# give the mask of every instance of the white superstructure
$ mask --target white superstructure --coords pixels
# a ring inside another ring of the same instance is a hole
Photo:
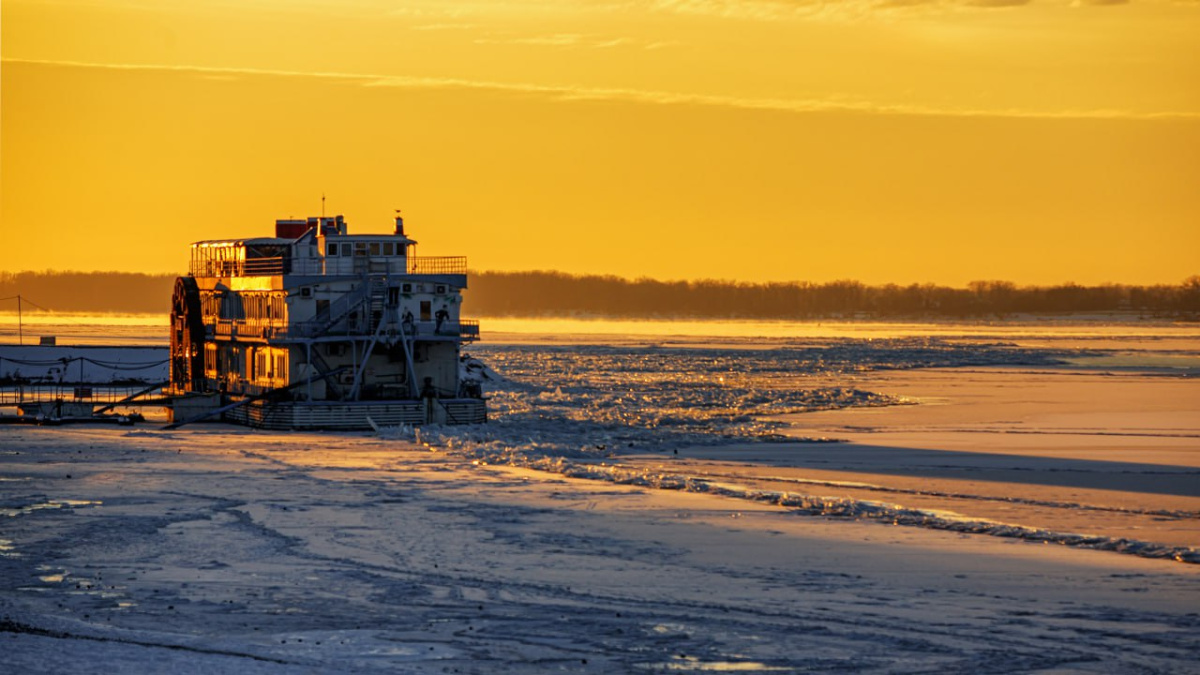
[[[351,234],[342,216],[277,221],[275,237],[196,242],[191,248],[190,275],[177,279],[172,312],[171,390],[176,395],[189,394],[221,404],[248,402],[225,413],[226,418],[255,425],[285,428],[365,428],[373,424],[470,423],[485,421],[485,405],[477,383],[459,379],[460,346],[479,337],[479,323],[461,318],[462,291],[467,285],[467,265],[464,257],[416,257],[416,242],[406,236],[402,219],[397,215],[393,232],[385,234]]]

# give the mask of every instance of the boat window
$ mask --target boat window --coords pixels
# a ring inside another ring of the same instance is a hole
[[[327,256],[338,256],[338,243],[327,243]]]
[[[383,256],[390,256],[394,255],[394,244],[390,242],[385,242],[383,245]]]
[[[347,257],[352,256],[352,248],[351,244],[347,242],[341,244],[341,255]]]
[[[381,254],[381,250],[380,243],[376,242],[372,242],[370,245],[370,256],[378,256]]]
[[[354,242],[354,256],[367,256],[367,242]]]

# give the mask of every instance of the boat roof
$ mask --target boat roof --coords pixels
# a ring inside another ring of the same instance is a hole
[[[234,246],[239,245],[245,246],[250,245],[256,246],[259,245],[288,245],[296,241],[295,239],[268,237],[218,240],[209,240],[194,242],[191,246],[212,247]]]
[[[192,247],[258,246],[265,245],[289,245],[305,238],[307,234],[297,239],[272,237],[264,237],[237,239],[208,240],[193,242]],[[327,238],[335,238],[349,241],[360,240],[400,241],[410,245],[418,242],[403,235],[384,233],[364,233],[362,234],[349,234],[345,235],[339,234],[327,235]]]

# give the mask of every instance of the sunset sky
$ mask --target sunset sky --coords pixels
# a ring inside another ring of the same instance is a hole
[[[184,272],[190,241],[271,235],[274,218],[320,214],[323,193],[328,214],[344,213],[354,232],[386,231],[394,208],[402,208],[421,255],[467,255],[476,270],[558,270],[666,279],[792,280],[962,284],[999,278],[1020,283],[1177,283],[1200,270],[1200,2],[1193,0],[541,0],[454,2],[450,0],[4,0],[1,6],[0,269]]]

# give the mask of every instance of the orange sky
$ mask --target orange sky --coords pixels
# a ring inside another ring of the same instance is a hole
[[[275,217],[317,215],[324,192],[329,213],[344,213],[355,231],[386,231],[393,208],[402,207],[423,255],[467,255],[476,270],[546,269],[654,278],[964,283],[981,278],[1024,283],[1176,283],[1200,271],[1200,2],[1168,0],[1109,2],[1058,0],[535,0],[486,2],[347,0],[5,0],[1,6],[0,268],[182,272],[191,240],[270,234]]]

